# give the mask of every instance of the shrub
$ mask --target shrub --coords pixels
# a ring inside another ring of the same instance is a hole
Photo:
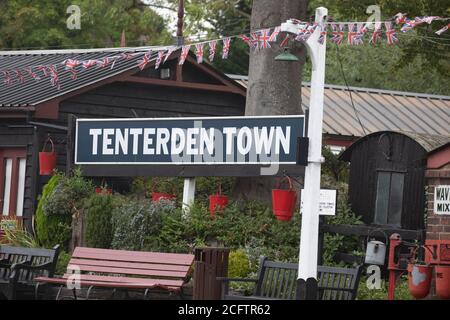
[[[241,249],[237,249],[239,250],[234,250],[230,252],[229,256],[228,273],[228,277],[233,278],[247,278],[251,270],[250,265],[249,259],[245,251]]]
[[[98,194],[94,193],[86,202],[84,205],[86,222],[86,244],[88,247],[99,248],[110,248],[113,236],[113,231],[111,222],[113,206],[113,196],[106,194]]]
[[[65,251],[61,251],[59,254],[59,255],[55,271],[56,276],[57,275],[62,275],[66,273],[68,263],[69,263],[71,256],[70,254]]]

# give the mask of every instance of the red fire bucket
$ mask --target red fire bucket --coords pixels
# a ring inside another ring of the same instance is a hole
[[[54,170],[56,166],[56,152],[54,152],[54,145],[52,140],[50,137],[45,141],[42,152],[39,152],[40,175],[52,175]],[[46,147],[48,142],[52,143],[51,144],[51,152],[48,152],[44,151]]]
[[[152,192],[152,200],[153,202],[157,202],[162,199],[172,200],[176,199],[176,195],[164,193]]]
[[[408,272],[408,282],[409,290],[412,296],[418,299],[424,298],[428,295],[430,288],[432,276],[432,267],[428,265],[411,264],[411,263],[407,266]]]
[[[272,189],[272,199],[273,213],[277,219],[283,221],[287,221],[291,219],[296,205],[297,199],[297,192],[293,187],[292,182],[290,177],[286,177],[289,183],[289,189]]]
[[[436,293],[439,298],[446,299],[450,299],[450,266],[437,265],[436,267],[435,265],[436,281]]]
[[[229,200],[228,196],[222,195],[221,185],[219,185],[219,192],[215,194],[209,196],[210,208],[210,212],[211,218],[214,218],[215,212],[217,210],[221,210],[228,204]]]

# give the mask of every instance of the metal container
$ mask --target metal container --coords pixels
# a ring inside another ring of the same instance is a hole
[[[365,259],[365,264],[374,265],[384,265],[385,261],[386,249],[386,244],[380,241],[374,240],[370,240],[367,244]]]

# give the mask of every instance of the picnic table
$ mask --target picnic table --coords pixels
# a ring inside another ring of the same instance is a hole
[[[133,251],[79,247],[76,247],[67,267],[66,273],[61,277],[41,277],[35,278],[36,283],[36,297],[38,296],[39,288],[42,284],[60,286],[56,298],[60,297],[61,290],[68,285],[72,287],[73,297],[78,299],[76,286],[87,289],[86,299],[88,299],[92,289],[97,288],[112,289],[114,294],[117,290],[128,291],[144,290],[143,298],[147,298],[150,289],[159,288],[182,295],[182,287],[189,277],[194,256],[189,254]]]

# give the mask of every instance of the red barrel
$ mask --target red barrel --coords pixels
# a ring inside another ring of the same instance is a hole
[[[172,200],[176,199],[176,195],[164,193],[152,192],[152,200],[153,202],[157,202],[162,199]]]
[[[272,199],[273,213],[278,220],[283,221],[287,221],[291,219],[297,202],[297,191],[293,187],[292,182],[290,177],[286,177],[289,183],[289,189],[272,189]]]
[[[217,194],[211,195],[209,196],[210,206],[210,213],[212,218],[213,218],[216,210],[221,210],[228,204],[229,200],[228,196],[222,195],[218,193]]]
[[[54,145],[52,140],[50,137],[45,141],[42,152],[39,152],[39,157],[40,175],[52,175],[54,170],[56,166],[56,153],[54,150]],[[45,149],[47,145],[48,142],[52,143],[51,144],[51,151],[46,153]]]

